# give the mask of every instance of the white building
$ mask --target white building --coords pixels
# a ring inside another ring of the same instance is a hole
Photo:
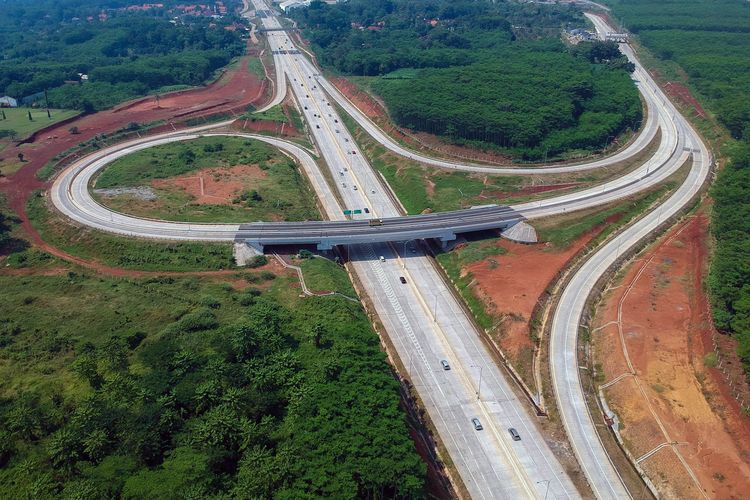
[[[4,97],[0,97],[0,107],[7,107],[14,108],[18,106],[17,100],[11,97],[7,96],[2,96]]]
[[[310,5],[310,0],[287,0],[279,4],[280,9],[285,13],[294,8],[306,7]]]

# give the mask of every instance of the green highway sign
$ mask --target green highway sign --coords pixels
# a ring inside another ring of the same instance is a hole
[[[362,210],[360,209],[355,209],[354,211],[353,209],[353,214],[362,214]]]
[[[343,214],[346,215],[350,215],[352,214],[352,210],[343,210]]]

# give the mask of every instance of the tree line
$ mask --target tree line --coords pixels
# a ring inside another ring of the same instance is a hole
[[[244,44],[238,32],[222,29],[228,24],[241,21],[231,14],[222,19],[191,17],[172,24],[167,16],[167,6],[157,12],[142,12],[107,11],[109,18],[102,22],[97,17],[105,6],[119,3],[100,0],[87,0],[83,2],[63,2],[61,9],[49,8],[58,15],[40,15],[39,10],[42,6],[11,3],[1,8],[6,11],[0,17],[0,27],[4,35],[0,41],[0,94],[22,98],[35,95],[43,100],[42,92],[47,91],[51,106],[91,111],[105,108],[130,97],[146,94],[161,87],[179,84],[196,85],[203,83],[219,68],[227,64],[232,57],[243,53]],[[82,14],[94,11],[94,20],[82,20],[74,14]],[[88,74],[89,81],[80,81],[79,73]],[[46,22],[39,24],[37,15]],[[80,82],[73,85],[65,82]]]
[[[324,64],[350,75],[380,76],[371,83],[371,89],[382,97],[394,121],[402,126],[439,135],[454,143],[497,149],[526,160],[538,160],[562,154],[602,149],[626,129],[638,127],[642,118],[640,98],[628,74],[634,69],[614,43],[597,42],[569,48],[559,41],[561,27],[569,25],[584,25],[580,12],[569,6],[436,0],[417,3],[400,0],[370,2],[354,1],[333,6],[320,3],[294,13]],[[419,69],[407,74],[403,68]]]

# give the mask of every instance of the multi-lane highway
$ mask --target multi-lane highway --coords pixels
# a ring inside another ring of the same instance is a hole
[[[577,492],[537,428],[525,404],[517,396],[479,337],[479,333],[432,263],[413,242],[399,243],[349,244],[352,265],[419,394],[426,409],[470,494],[475,497],[542,497],[548,492],[552,497],[577,497]],[[277,85],[275,102],[289,85],[329,171],[326,177],[306,150],[292,143],[268,137],[255,137],[270,143],[298,159],[320,199],[329,220],[344,221],[342,209],[368,209],[359,218],[384,218],[387,226],[409,231],[391,237],[400,241],[418,233],[407,233],[456,223],[456,215],[435,215],[421,220],[397,219],[399,210],[342,123],[325,89],[335,92],[308,60],[299,54],[284,31],[267,32],[276,67]],[[704,145],[686,121],[677,113],[645,71],[638,65],[638,85],[649,108],[646,128],[628,148],[610,158],[563,169],[599,168],[638,154],[661,129],[661,141],[655,154],[635,170],[619,178],[584,191],[507,208],[484,209],[460,216],[479,224],[485,216],[532,218],[594,206],[620,199],[663,181],[689,159],[694,159],[688,179],[666,204],[619,236],[618,253],[626,250],[653,229],[653,225],[679,209],[704,181],[710,161]],[[553,323],[551,365],[558,406],[576,456],[595,493],[601,498],[629,496],[596,437],[590,415],[585,411],[577,373],[576,336],[582,305],[598,276],[616,259],[611,242],[589,261],[586,273],[579,272],[564,292]],[[88,187],[96,171],[120,156],[161,143],[188,139],[211,133],[207,128],[147,138],[102,150],[74,164],[56,179],[50,196],[59,210],[82,224],[121,234],[177,239],[233,240],[260,229],[234,224],[193,224],[139,219],[107,210],[92,199]],[[322,225],[331,232],[331,223],[289,224],[296,237],[320,238]],[[364,221],[341,222],[341,236],[379,232]],[[479,165],[464,165],[418,156],[421,161],[445,168],[503,170]],[[264,28],[280,27],[262,0],[253,0],[254,10],[265,13],[261,20]],[[341,97],[339,102],[364,126],[362,117]],[[522,439],[514,442],[507,430],[511,426],[520,432]],[[545,169],[512,169],[512,173],[543,173]],[[388,146],[389,139],[367,128],[376,139]],[[479,417],[484,429],[477,432],[470,419]],[[336,197],[325,177],[335,179]],[[282,232],[282,224],[262,227]],[[594,19],[598,29],[607,31],[599,18]],[[446,371],[440,361],[446,360],[452,368]],[[411,158],[414,152],[394,150]]]

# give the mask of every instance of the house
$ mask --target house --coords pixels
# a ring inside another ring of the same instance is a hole
[[[11,97],[7,96],[2,96],[4,97],[0,97],[0,107],[5,107],[14,108],[18,106],[17,100]]]
[[[289,0],[282,2],[279,6],[284,13],[288,12],[293,9],[297,8],[306,7],[310,5],[310,0]]]

